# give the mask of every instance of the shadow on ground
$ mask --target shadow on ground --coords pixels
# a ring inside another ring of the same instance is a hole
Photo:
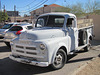
[[[92,46],[96,46],[100,45],[100,41],[98,40],[94,40],[91,42]]]
[[[10,60],[9,58],[3,58],[5,59],[0,59],[0,75],[31,75],[44,73],[52,71],[55,71],[53,70],[49,67],[41,67],[30,65],[18,63],[18,62]]]
[[[94,57],[88,57],[90,58],[85,58],[79,59],[68,61],[68,63],[72,63],[84,61],[90,60]]]
[[[10,52],[12,50],[10,48],[6,46],[2,46],[1,48],[0,46],[0,52]]]
[[[3,46],[0,46],[0,52],[10,52],[12,50],[10,48],[6,46],[3,42],[3,39],[0,39],[0,44]],[[3,44],[5,45],[2,45]]]

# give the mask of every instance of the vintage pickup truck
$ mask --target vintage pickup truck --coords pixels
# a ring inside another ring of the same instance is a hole
[[[80,50],[83,49],[86,51],[89,50],[90,46],[90,42],[93,38],[93,26],[92,19],[85,19],[77,20],[76,16],[74,14],[68,13],[48,13],[39,16],[35,25],[35,28],[33,30],[29,30],[22,33],[18,38],[14,39],[11,43],[11,47],[12,53],[9,57],[13,60],[23,63],[34,65],[38,66],[45,67],[50,65],[53,69],[58,69],[62,68],[65,64],[67,60],[67,56],[74,53],[75,52]]]

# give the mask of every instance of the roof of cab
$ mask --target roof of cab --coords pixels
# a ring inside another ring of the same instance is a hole
[[[53,15],[66,16],[72,16],[77,17],[75,15],[71,13],[59,12],[50,12],[52,13],[48,13],[40,15],[40,16]]]

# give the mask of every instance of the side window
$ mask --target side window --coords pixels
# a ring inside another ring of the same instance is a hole
[[[72,25],[74,21],[74,19],[73,18],[69,18],[68,17],[66,26],[68,27],[72,27]]]
[[[37,23],[37,27],[41,27],[44,26],[44,19],[43,18],[39,18]]]
[[[55,26],[58,27],[62,27],[62,26],[64,22],[64,18],[55,18]]]

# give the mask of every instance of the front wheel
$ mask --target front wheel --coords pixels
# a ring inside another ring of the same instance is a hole
[[[55,57],[53,64],[52,63],[51,67],[56,70],[61,68],[65,65],[67,58],[67,56],[64,50],[63,49],[59,49]]]

